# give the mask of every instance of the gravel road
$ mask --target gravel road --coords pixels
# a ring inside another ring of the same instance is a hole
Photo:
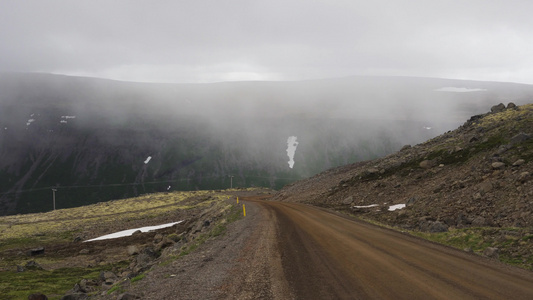
[[[250,197],[245,200],[247,217],[229,225],[227,233],[223,236],[206,242],[197,251],[149,272],[146,277],[130,290],[144,299],[533,299],[533,272],[507,266],[495,261],[432,243],[397,232],[361,222],[314,207],[301,204],[260,200]]]

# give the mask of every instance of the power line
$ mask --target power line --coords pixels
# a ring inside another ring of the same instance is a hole
[[[88,185],[83,185],[61,186],[52,186],[40,188],[20,190],[16,191],[0,193],[0,195],[16,194],[23,193],[34,192],[53,189],[59,189],[66,190],[64,189],[87,188],[97,188],[127,186],[135,186],[149,184],[167,183],[178,182],[182,182],[192,180],[195,178],[182,178],[180,179],[169,180],[161,181],[155,181],[135,183],[120,183],[110,184]],[[274,176],[270,177],[260,176],[241,176],[245,178],[256,178],[274,180],[300,180],[301,178],[276,177]],[[223,176],[206,176],[201,179],[219,178],[223,178]]]

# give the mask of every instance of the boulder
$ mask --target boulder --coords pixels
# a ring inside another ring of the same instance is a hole
[[[516,104],[512,103],[514,102],[509,102],[506,108],[509,109],[513,109],[517,107]]]
[[[491,108],[491,112],[494,113],[498,113],[504,111],[506,107],[505,106],[503,103],[500,103],[500,104],[492,106]]]

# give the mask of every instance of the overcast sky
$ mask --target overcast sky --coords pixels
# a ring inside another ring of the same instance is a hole
[[[362,75],[399,75],[516,82],[533,84],[533,0],[256,0],[104,1],[0,0],[0,71],[45,72],[147,82],[208,82],[242,80],[297,80]]]

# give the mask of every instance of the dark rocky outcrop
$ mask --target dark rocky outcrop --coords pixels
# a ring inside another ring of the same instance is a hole
[[[32,294],[28,296],[28,300],[48,300],[48,297],[45,295],[41,293],[36,293]]]

